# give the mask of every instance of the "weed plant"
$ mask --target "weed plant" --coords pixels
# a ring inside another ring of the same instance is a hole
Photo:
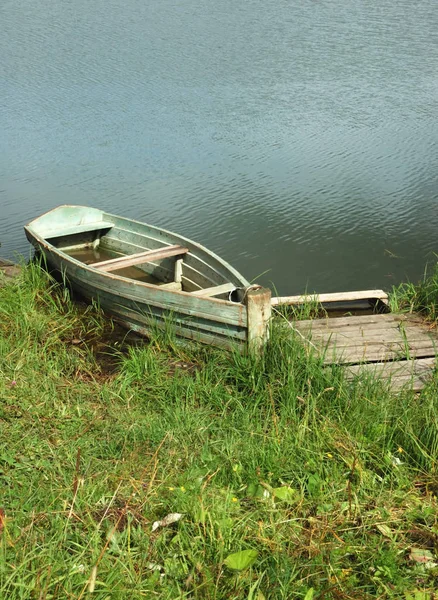
[[[20,278],[0,286],[0,594],[2,600],[97,599],[101,600],[198,598],[221,600],[390,598],[420,600],[437,598],[438,564],[438,458],[437,377],[418,396],[407,391],[394,396],[380,383],[366,378],[347,383],[338,367],[325,368],[279,319],[274,320],[269,347],[261,360],[193,344],[182,346],[169,331],[117,355],[118,369],[108,374],[92,350],[93,340],[104,337],[111,325],[94,306],[84,312],[35,264],[25,267]]]

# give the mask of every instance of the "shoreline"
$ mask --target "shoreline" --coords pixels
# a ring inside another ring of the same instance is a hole
[[[17,276],[18,276],[21,271],[21,267],[17,264],[7,259],[4,259],[0,257],[0,271],[1,271],[5,274],[7,278],[13,278]]]

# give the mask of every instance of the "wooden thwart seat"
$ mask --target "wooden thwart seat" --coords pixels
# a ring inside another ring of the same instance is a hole
[[[91,222],[63,228],[61,227],[55,230],[51,231],[44,232],[43,238],[48,239],[59,237],[64,237],[72,235],[94,231],[99,231],[112,228],[114,225],[113,223],[105,221],[99,221],[95,222]]]
[[[192,292],[192,295],[204,297],[211,297],[223,294],[232,291],[236,289],[235,285],[231,283],[227,283],[220,285],[211,287],[199,290]]]
[[[121,269],[143,263],[156,261],[173,256],[179,256],[188,253],[189,249],[178,245],[172,245],[166,247],[125,256],[94,263],[91,266],[105,272],[108,272]]]

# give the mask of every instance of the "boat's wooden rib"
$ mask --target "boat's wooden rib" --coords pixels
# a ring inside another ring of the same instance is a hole
[[[110,233],[100,241],[100,246],[103,250],[114,254],[118,251],[123,256],[131,255],[139,251],[146,252],[157,248],[153,248],[152,244],[148,245],[146,240],[142,242],[142,245],[138,245],[131,242],[116,241],[110,237]],[[152,262],[146,264],[142,267],[145,271],[152,275],[158,280],[165,282],[170,282],[174,280],[174,259],[164,259],[158,263]]]
[[[182,280],[185,289],[190,292],[221,284],[227,276],[225,272],[221,273],[217,268],[214,268],[203,258],[192,250],[185,256]],[[110,252],[121,251],[125,256],[140,251],[147,251],[156,247],[157,242],[144,237],[135,243],[125,240],[120,240],[115,237],[119,230],[113,230],[101,240],[101,248]],[[171,281],[174,279],[175,267],[172,261],[165,259],[159,263],[150,263],[150,272],[158,279],[165,281]],[[236,283],[236,287],[241,285],[236,278],[229,278]]]
[[[125,254],[132,254],[138,249],[145,250],[159,248],[166,244],[175,243],[175,238],[164,234],[162,230],[149,226],[147,232],[143,229],[144,225],[133,221],[111,215],[111,219],[114,220],[114,228],[110,230],[102,241],[102,247],[112,250],[118,248]],[[221,284],[225,281],[235,283],[236,287],[246,287],[241,284],[242,276],[230,266],[205,248],[197,244],[195,247],[190,247],[190,252],[184,259],[184,274],[188,279],[200,284],[202,288]],[[135,238],[127,239],[128,233],[135,233]],[[184,241],[189,241],[179,236],[175,236]],[[129,232],[127,227],[129,223]],[[180,245],[188,245],[183,243]]]
[[[185,248],[178,245],[172,245],[163,249],[149,250],[147,251],[94,263],[91,266],[105,272],[109,272],[144,263],[157,261],[174,256],[182,255],[188,253],[188,248]]]

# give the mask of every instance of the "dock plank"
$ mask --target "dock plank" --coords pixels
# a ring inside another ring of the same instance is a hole
[[[330,317],[297,321],[293,321],[293,326],[301,330],[309,328],[316,329],[328,329],[332,330],[345,327],[348,328],[356,326],[368,328],[371,325],[377,325],[384,328],[398,325],[399,323],[408,321],[412,324],[413,320],[408,314],[400,314],[389,313],[385,314],[377,314],[356,316]],[[421,318],[416,315],[417,322],[422,322]]]
[[[297,296],[272,297],[271,302],[272,306],[287,305],[296,305],[305,304],[309,302],[315,301],[321,304],[345,302],[353,302],[361,300],[369,301],[380,300],[387,304],[388,297],[387,293],[379,289],[377,290],[366,290],[346,292],[334,293],[313,294]]]
[[[376,348],[372,348],[365,346],[361,348],[350,348],[346,347],[341,349],[327,349],[323,354],[325,364],[355,364],[369,362],[375,362],[419,358],[434,357],[436,353],[435,347],[430,344],[425,347],[412,347],[407,350],[401,347],[397,348],[390,348],[383,346]]]
[[[365,329],[358,331],[357,330],[328,332],[314,331],[309,332],[308,338],[317,341],[323,340],[328,341],[333,345],[354,345],[363,343],[365,341],[372,343],[381,342],[398,342],[405,339],[411,341],[427,340],[434,339],[432,335],[428,330],[417,327],[403,332],[396,328],[384,330],[377,330],[371,329],[367,331]]]
[[[387,380],[393,390],[399,391],[407,386],[414,391],[420,391],[430,380],[436,367],[436,358],[422,358],[424,359],[379,363],[371,363],[360,365],[354,365],[346,368],[346,378],[351,381],[360,374],[364,374],[381,379]]]

